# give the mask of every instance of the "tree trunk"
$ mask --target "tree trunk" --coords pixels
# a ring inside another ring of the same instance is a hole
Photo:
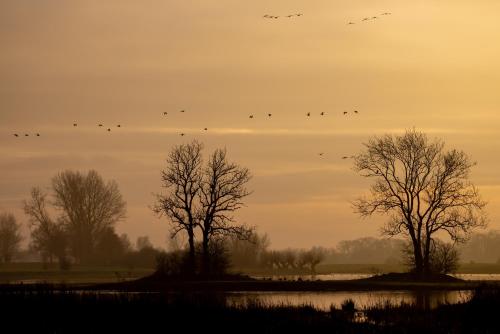
[[[413,243],[414,249],[415,269],[415,273],[419,278],[423,278],[424,274],[423,255],[422,257],[421,244],[416,239]]]
[[[191,229],[189,229],[188,232],[189,252],[189,274],[193,275],[195,272],[195,248],[194,235],[194,231]]]
[[[209,238],[208,233],[203,232],[203,236],[202,249],[203,253],[202,264],[202,271],[204,275],[209,275],[210,273],[210,268],[209,261],[210,263],[209,244]]]
[[[431,244],[432,240],[430,236],[426,236],[425,242],[423,267],[424,275],[428,275],[431,274],[430,259],[430,254]]]

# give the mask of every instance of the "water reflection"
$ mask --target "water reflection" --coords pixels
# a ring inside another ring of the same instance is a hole
[[[355,303],[357,309],[386,304],[397,305],[403,303],[412,304],[423,309],[431,309],[436,307],[441,304],[452,304],[469,300],[472,295],[471,291],[414,291],[403,290],[399,291],[387,291],[331,292],[235,292],[227,294],[227,301],[228,305],[244,306],[255,303],[260,303],[271,306],[286,305],[300,306],[303,305],[309,305],[322,310],[328,311],[332,305],[338,309],[346,299],[352,299]]]

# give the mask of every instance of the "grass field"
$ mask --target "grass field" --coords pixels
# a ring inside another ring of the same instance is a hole
[[[74,283],[92,283],[115,282],[134,279],[146,276],[152,273],[155,270],[151,268],[132,268],[109,266],[72,266],[70,270],[62,271],[58,268],[57,264],[49,265],[45,268],[39,263],[13,263],[9,264],[0,264],[0,284],[11,283],[37,283],[41,282],[52,283],[61,283],[65,284]]]
[[[65,271],[61,271],[56,264],[49,265],[45,268],[39,263],[12,263],[10,264],[0,264],[0,284],[11,283],[38,283],[42,282],[49,283],[94,283],[117,282],[135,279],[149,275],[155,270],[152,268],[132,268],[112,266],[80,266],[76,265],[72,266],[70,270]],[[322,264],[317,266],[317,274],[345,273],[378,274],[393,272],[404,272],[405,266],[394,264]],[[500,264],[478,264],[462,264],[458,272],[464,274],[500,274]],[[290,270],[284,271],[274,271],[255,269],[236,269],[235,271],[250,275],[292,275],[307,274],[307,272],[302,272]]]

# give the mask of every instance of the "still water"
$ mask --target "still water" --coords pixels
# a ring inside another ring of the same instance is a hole
[[[300,280],[308,281],[315,280],[349,280],[369,278],[375,275],[371,274],[347,273],[340,273],[338,274],[330,274],[308,275],[285,275],[263,276],[254,276],[254,278],[262,279],[283,280],[293,281]],[[500,281],[500,274],[455,274],[451,276],[453,276],[464,280],[479,281]]]
[[[271,306],[287,305],[296,306],[309,305],[322,310],[329,311],[331,306],[340,308],[342,303],[348,299],[353,299],[355,306],[358,310],[366,307],[389,304],[396,305],[403,303],[416,305],[422,308],[434,308],[441,304],[451,304],[468,301],[471,297],[473,292],[467,291],[433,291],[421,292],[402,290],[400,291],[355,291],[343,292],[341,291],[331,292],[248,292],[250,291],[228,293],[226,299],[228,305],[244,306],[255,303],[260,303]]]

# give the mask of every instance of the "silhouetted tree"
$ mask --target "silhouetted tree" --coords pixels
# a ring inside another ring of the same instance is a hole
[[[92,261],[94,263],[109,265],[114,264],[121,264],[124,260],[125,256],[129,250],[125,248],[127,245],[123,243],[123,241],[120,236],[117,235],[113,227],[108,227],[103,231],[99,234],[99,238],[96,242],[95,249]]]
[[[203,172],[200,184],[200,210],[198,214],[200,220],[199,225],[202,232],[202,243],[203,265],[204,270],[206,273],[210,256],[210,242],[216,238],[228,236],[234,236],[243,240],[249,240],[252,236],[252,229],[245,226],[235,224],[235,220],[232,214],[243,206],[243,199],[251,193],[244,187],[251,178],[249,170],[227,160],[226,150],[216,149],[211,156],[207,165]]]
[[[31,246],[35,251],[40,252],[44,263],[48,262],[52,263],[53,257],[57,258],[61,269],[67,266],[67,250],[68,244],[67,235],[62,220],[53,221],[47,210],[47,194],[43,193],[40,188],[34,187],[31,191],[31,198],[24,202],[24,212],[29,218],[31,234]]]
[[[494,263],[500,259],[500,231],[489,231],[486,233],[473,233],[468,241],[460,246],[457,250],[460,252],[461,258],[464,262],[471,262],[469,261],[487,263],[485,262]]]
[[[0,213],[0,261],[6,263],[10,263],[13,257],[19,250],[20,243],[22,239],[20,232],[20,225],[18,224],[14,215],[6,213]]]
[[[194,273],[195,269],[195,229],[198,223],[197,221],[195,204],[200,190],[201,177],[202,151],[203,145],[196,141],[191,142],[193,143],[180,145],[173,148],[168,157],[166,169],[162,171],[162,175],[163,187],[167,189],[168,193],[164,195],[162,194],[157,195],[157,201],[153,209],[156,214],[167,216],[172,224],[172,232],[171,237],[175,237],[178,233],[183,232],[187,233],[189,249],[189,259],[192,272]]]
[[[90,171],[86,174],[70,171],[65,171],[52,178],[53,202],[53,207],[61,213],[55,220],[51,219],[46,208],[47,204],[46,195],[38,188],[32,188],[31,199],[24,204],[25,213],[29,216],[33,229],[32,234],[34,247],[49,256],[55,255],[62,259],[66,244],[68,244],[77,262],[86,263],[92,259],[95,246],[102,234],[107,232],[109,228],[113,228],[114,224],[125,216],[125,204],[119,191],[116,182],[112,181],[105,183],[101,176],[95,171]]]
[[[106,231],[108,228],[113,227],[116,222],[125,217],[126,204],[123,200],[116,181],[108,181],[106,184],[102,178],[96,171],[92,170],[85,174],[68,170],[60,173],[52,179],[52,186],[54,193],[54,206],[62,212],[61,220],[63,221],[70,236],[70,243],[73,255],[78,262],[85,263],[91,258],[95,243],[99,238],[100,234]]]
[[[354,203],[355,210],[364,218],[375,213],[390,214],[391,218],[384,228],[383,233],[390,236],[403,234],[409,238],[412,244],[416,272],[420,275],[426,275],[430,270],[430,249],[432,237],[437,231],[444,231],[456,242],[464,241],[473,228],[486,226],[484,212],[485,202],[481,200],[477,190],[469,180],[469,173],[475,163],[471,162],[465,153],[456,150],[444,151],[444,142],[437,140],[430,142],[425,134],[410,130],[399,136],[387,135],[370,139],[364,152],[355,157],[355,170],[364,177],[376,179],[371,188],[371,197],[361,198]]]
[[[148,236],[141,236],[137,238],[136,243],[136,247],[138,251],[140,251],[146,248],[153,248],[153,246]]]
[[[203,145],[196,141],[190,143],[177,146],[170,152],[167,162],[167,167],[162,173],[163,186],[170,191],[165,195],[157,195],[157,201],[153,209],[156,214],[167,216],[173,226],[172,238],[182,231],[186,232],[188,239],[190,261],[194,272],[196,264],[195,234],[198,227],[201,231],[202,272],[208,273],[210,257],[214,257],[210,247],[210,241],[231,235],[243,239],[248,239],[251,235],[251,229],[235,223],[232,213],[241,207],[243,198],[250,195],[245,186],[250,178],[250,174],[248,170],[228,161],[225,150],[216,150],[210,157],[207,165],[203,168],[202,159],[202,153]],[[212,249],[220,249],[216,247]]]
[[[270,244],[269,237],[265,234],[260,235],[254,231],[248,240],[242,240],[234,235],[227,238],[227,248],[230,255],[232,266],[239,268],[254,268],[263,265],[265,253]]]
[[[444,242],[438,239],[432,239],[431,241],[429,259],[430,272],[432,273],[445,274],[457,272],[459,265],[459,255],[453,244]],[[403,263],[413,271],[415,271],[415,260],[411,243],[407,243],[405,248],[403,248]]]

